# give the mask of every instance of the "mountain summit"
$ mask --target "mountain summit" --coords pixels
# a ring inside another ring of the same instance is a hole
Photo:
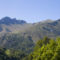
[[[18,20],[15,18],[11,19],[10,17],[5,17],[1,19],[0,20],[0,24],[4,24],[8,25],[13,24],[25,24],[27,22],[23,20]]]

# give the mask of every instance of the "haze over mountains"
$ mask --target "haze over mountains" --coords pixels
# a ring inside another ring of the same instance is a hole
[[[22,20],[11,19],[10,17],[5,17],[1,19],[0,20],[0,47],[11,48],[23,50],[26,50],[27,51],[26,48],[29,50],[28,52],[31,51],[32,51],[32,49],[36,42],[37,41],[41,39],[46,36],[48,37],[55,38],[58,36],[60,36],[60,19],[54,21],[50,20],[47,20],[42,22],[31,24],[33,23],[27,23],[26,21]]]
[[[60,26],[60,19],[56,20],[55,21],[49,20],[49,19],[45,21],[43,21],[38,23],[33,23],[33,24],[32,23],[28,23],[25,21],[24,20],[18,20],[16,18],[13,18],[13,19],[9,17],[4,17],[4,18],[0,19],[0,33],[7,33],[7,32],[18,33],[19,32],[19,33],[23,33],[25,35],[27,34],[27,35],[31,35],[31,36],[37,37],[38,36],[40,38],[44,37],[44,34],[45,36],[54,37],[54,34],[56,36],[56,35],[60,35],[60,29],[59,29],[59,26]],[[33,39],[34,40],[34,38]],[[46,34],[46,35],[45,34]],[[37,39],[37,38],[36,39]]]
[[[26,26],[27,22],[23,20],[18,20],[15,18],[11,19],[10,17],[5,17],[1,19],[0,20],[0,30],[1,34],[3,32],[11,32],[22,31],[23,29],[23,27],[25,27],[26,29],[27,25]],[[23,25],[24,25],[25,26],[23,26]],[[29,26],[29,25],[28,24],[28,26]]]

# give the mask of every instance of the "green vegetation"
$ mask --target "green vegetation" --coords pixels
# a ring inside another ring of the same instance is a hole
[[[51,20],[42,22],[32,24],[28,23],[27,23],[23,20],[19,21],[21,20],[12,19],[8,17],[4,17],[6,18],[1,19],[0,24],[0,60],[60,60],[60,38],[55,38],[59,36],[60,36],[60,19],[56,21],[49,21]],[[48,37],[45,37],[46,36]],[[44,37],[46,38],[43,38]]]
[[[50,39],[46,37],[47,38],[42,39],[44,40],[39,40],[36,45],[34,49],[33,53],[31,53],[27,58],[26,56],[25,60],[60,60],[60,38],[55,39],[57,40]]]
[[[24,36],[19,34],[15,34],[11,33],[12,34],[5,34],[5,35],[0,37],[0,47],[8,49],[16,49],[15,50],[19,49],[26,52],[26,53],[30,53],[33,49],[34,45],[35,45],[31,37],[29,36]],[[10,50],[8,50],[8,51],[9,51]]]
[[[27,54],[23,52],[24,51],[10,49],[9,51],[9,49],[1,48],[0,51],[0,60],[22,60],[26,55],[27,57]]]
[[[16,49],[12,49],[0,48],[0,60],[60,60],[60,40],[59,36],[56,40],[45,37],[44,39],[40,40],[37,42],[35,48],[34,46],[34,51],[33,51],[29,54],[28,54],[25,52],[19,49],[15,50]]]
[[[36,23],[32,24],[33,23],[28,23],[23,20],[11,19],[13,18],[7,17],[3,17],[5,18],[0,19],[0,36],[6,33],[20,33],[20,35],[27,36],[31,36],[33,41],[35,42],[40,39],[46,36],[50,38],[57,38],[55,37],[60,36],[60,19],[53,21],[48,19],[48,20]]]

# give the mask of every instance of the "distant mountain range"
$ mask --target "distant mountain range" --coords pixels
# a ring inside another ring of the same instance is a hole
[[[5,32],[17,32],[17,31],[21,31],[27,28],[28,25],[29,26],[30,24],[27,25],[27,22],[23,20],[18,20],[16,18],[13,18],[13,19],[9,17],[4,17],[4,18],[0,19],[0,33],[5,33]],[[27,26],[26,26],[27,25]]]
[[[15,18],[11,19],[10,17],[5,17],[0,20],[0,24],[4,24],[8,25],[13,24],[26,24],[26,21],[22,20],[18,20]]]
[[[46,36],[49,37],[54,38],[54,39],[59,36],[60,36],[60,19],[53,21],[49,19],[49,20],[44,21],[36,23],[31,24],[33,23],[27,23],[26,21],[22,20],[18,20],[14,18],[15,19],[11,19],[10,17],[5,17],[1,19],[0,20],[0,46],[2,47],[11,48],[15,48],[15,50],[17,46],[17,50],[19,48],[23,50],[25,49],[25,47],[29,48],[27,47],[31,47],[29,49],[31,50],[32,49],[31,46],[32,48],[36,42],[37,41],[41,39]]]
[[[5,33],[9,32],[12,33],[10,32],[15,33],[22,33],[23,35],[27,35],[25,34],[33,36],[33,38],[32,36],[33,40],[37,40],[39,37],[39,39],[45,36],[53,37],[58,36],[60,35],[60,19],[54,21],[49,19],[41,22],[35,23],[31,24],[33,23],[27,23],[26,21],[22,20],[18,20],[15,18],[11,19],[13,18],[7,17],[3,17],[5,18],[0,19],[0,33]],[[36,39],[34,38],[37,37]]]

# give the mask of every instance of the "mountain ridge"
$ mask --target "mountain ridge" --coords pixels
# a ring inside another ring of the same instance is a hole
[[[16,24],[9,24],[11,25],[4,24],[0,24],[0,47],[10,48],[9,49],[11,48],[18,49],[24,50],[25,48],[26,52],[29,48],[29,51],[27,52],[32,51],[32,49],[37,41],[42,39],[42,38],[46,36],[50,38],[56,39],[56,37],[60,36],[60,19],[57,20],[53,21],[48,22],[50,21],[46,22],[46,21],[42,23],[42,22],[31,24],[33,23]],[[6,22],[5,20],[4,22]],[[4,20],[4,19],[3,18],[3,20]],[[14,19],[14,21],[15,21],[15,20]],[[18,48],[16,48],[16,47],[17,47]]]
[[[14,24],[26,24],[27,22],[23,20],[18,20],[15,18],[5,17],[1,19],[0,20],[0,24],[7,24],[5,25]]]

